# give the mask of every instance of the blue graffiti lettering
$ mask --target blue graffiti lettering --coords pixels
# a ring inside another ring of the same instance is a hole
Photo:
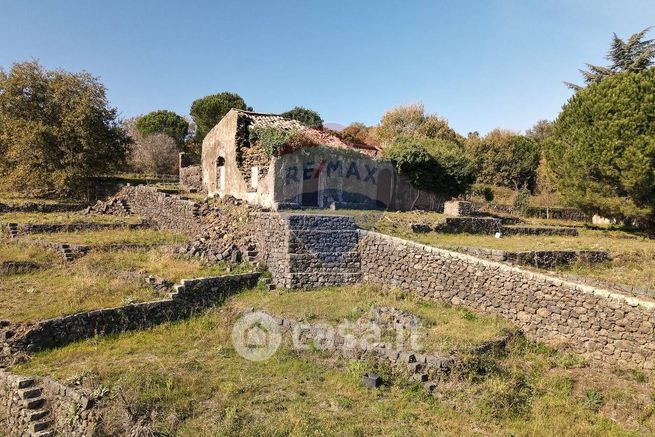
[[[288,167],[287,170],[285,178],[285,184],[287,184],[291,181],[299,182],[298,177],[298,168],[294,166],[292,167]]]
[[[364,182],[366,182],[370,180],[372,184],[376,185],[375,174],[377,172],[377,168],[375,167],[371,168],[367,165],[365,163],[366,172],[367,170],[367,175],[364,180]]]
[[[354,176],[359,180],[361,180],[357,166],[356,162],[352,162],[349,167],[347,172],[346,177],[347,178]]]

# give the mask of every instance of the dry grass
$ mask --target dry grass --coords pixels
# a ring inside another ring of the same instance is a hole
[[[93,339],[38,354],[32,361],[12,370],[24,374],[52,375],[60,379],[78,383],[90,391],[105,386],[110,392],[100,404],[105,414],[105,425],[111,433],[120,433],[128,420],[118,396],[119,391],[137,418],[147,418],[150,430],[168,435],[192,436],[317,435],[426,435],[609,436],[648,435],[655,433],[653,387],[647,375],[636,373],[615,373],[582,367],[579,359],[518,339],[506,356],[467,359],[459,371],[439,386],[437,399],[426,396],[421,387],[368,362],[350,361],[318,351],[299,354],[284,345],[272,359],[262,362],[247,361],[238,356],[231,345],[230,332],[239,308],[247,305],[278,306],[282,310],[293,303],[292,295],[270,296],[255,291],[232,297],[226,304],[187,321],[163,325],[147,331]],[[384,374],[386,383],[382,388],[370,390],[361,386],[361,374],[374,368]],[[331,314],[327,305],[318,305],[316,309],[334,320],[346,313],[349,305],[335,302],[335,313]],[[460,312],[434,304],[434,312],[460,317]]]
[[[327,321],[336,326],[345,319],[353,321],[362,316],[374,304],[381,306],[394,307],[404,311],[408,311],[420,317],[423,328],[420,344],[428,351],[453,352],[459,350],[468,349],[491,339],[496,338],[513,329],[512,324],[502,319],[489,316],[482,317],[465,310],[419,300],[412,295],[398,290],[385,291],[378,286],[362,284],[343,287],[326,287],[319,290],[301,291],[281,291],[273,293],[254,291],[242,294],[234,303],[235,308],[243,309],[250,307],[263,309],[272,313],[292,318],[310,321],[319,320]]]
[[[0,222],[6,223],[55,224],[90,223],[99,223],[103,224],[116,223],[137,223],[141,221],[141,218],[137,216],[121,217],[106,215],[85,214],[80,212],[44,213],[35,213],[13,212],[0,214]]]

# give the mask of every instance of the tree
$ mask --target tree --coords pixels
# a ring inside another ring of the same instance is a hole
[[[175,141],[166,134],[157,133],[143,138],[139,138],[135,141],[131,151],[129,162],[132,169],[139,173],[161,175],[174,175],[178,173],[179,150]]]
[[[109,107],[104,86],[95,78],[87,73],[71,73],[60,70],[46,71],[37,61],[13,64],[9,73],[0,72],[0,179],[5,188],[19,190],[38,195],[52,194],[75,196],[86,194],[88,178],[120,169],[124,164],[130,140],[127,134],[117,121],[117,110]]]
[[[588,70],[580,70],[587,85],[599,82],[605,78],[623,72],[636,72],[645,70],[652,66],[655,58],[655,40],[643,40],[646,34],[651,28],[647,28],[634,34],[625,42],[614,33],[610,48],[605,58],[610,61],[610,66],[598,66],[586,63]],[[577,91],[584,87],[568,82],[564,82],[568,87]]]
[[[323,120],[317,112],[307,108],[297,106],[292,109],[288,111],[281,114],[282,117],[295,120],[309,127],[318,128],[322,128]]]
[[[482,138],[476,135],[469,135],[465,143],[466,155],[475,162],[477,167],[477,182],[509,187],[515,190],[525,187],[530,189],[534,188],[536,172],[540,155],[539,146],[535,140],[511,131],[495,129]]]
[[[189,123],[182,117],[171,111],[165,110],[161,110],[152,112],[140,117],[136,121],[136,128],[141,136],[145,138],[151,135],[159,133],[164,134],[173,139],[179,150],[184,148],[186,138],[189,128]]]
[[[375,141],[373,139],[370,134],[370,130],[367,126],[362,123],[354,122],[349,125],[340,131],[336,132],[335,131],[335,135],[342,139],[342,140],[357,144],[364,144],[375,145]]]
[[[412,137],[444,140],[460,144],[464,139],[449,127],[447,120],[434,114],[426,114],[423,104],[411,104],[413,105],[401,106],[388,111],[383,115],[379,125],[375,130],[375,135],[377,139],[383,147],[391,144],[397,139],[403,137]]]
[[[539,164],[538,168],[537,168],[535,192],[542,198],[546,208],[546,218],[550,220],[550,209],[554,202],[555,197],[557,194],[557,188],[548,169],[548,165],[544,157],[542,157]]]
[[[549,167],[561,194],[572,204],[591,214],[597,214],[620,220],[635,219],[648,226],[655,227],[655,102],[655,67],[644,71],[616,74],[577,92],[569,100],[556,120],[552,137],[547,140],[545,150]]]
[[[525,135],[541,144],[542,142],[552,134],[553,122],[543,119],[536,122],[531,128],[526,131]]]
[[[201,142],[210,130],[232,109],[239,109],[243,110],[247,109],[245,102],[238,94],[229,92],[223,92],[216,94],[207,96],[196,100],[192,103],[190,113],[196,125],[196,138]]]
[[[384,156],[393,162],[399,174],[407,177],[413,185],[419,188],[440,193],[451,197],[455,197],[466,192],[475,180],[475,168],[473,162],[464,156],[463,152],[457,144],[446,141],[426,138],[401,137],[384,149]]]

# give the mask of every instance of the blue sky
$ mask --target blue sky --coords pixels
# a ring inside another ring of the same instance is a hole
[[[561,81],[580,81],[578,70],[585,62],[602,63],[613,31],[624,37],[655,23],[655,4],[652,0],[596,1],[571,0],[331,1],[294,0],[290,1],[200,1],[0,0],[0,65],[6,70],[15,62],[36,58],[47,67],[92,72],[106,85],[110,100],[124,118],[162,108],[186,115],[193,99],[224,90],[237,92],[258,112],[281,112],[299,104],[317,110],[327,122],[376,124],[384,111],[401,104],[423,101],[427,110],[443,116],[462,134],[475,130],[484,133],[496,127],[525,130],[540,118],[554,118],[571,93]]]

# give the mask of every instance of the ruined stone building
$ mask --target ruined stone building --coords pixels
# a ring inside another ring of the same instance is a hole
[[[305,207],[326,208],[332,207],[341,208],[406,210],[416,208],[433,210],[442,208],[444,199],[437,194],[416,189],[405,179],[397,175],[392,163],[381,158],[381,150],[374,146],[348,143],[327,132],[307,127],[294,120],[290,120],[274,114],[265,114],[233,109],[206,135],[202,147],[201,166],[185,165],[181,159],[181,181],[202,181],[201,189],[209,196],[222,196],[229,195],[272,210],[301,208]],[[294,150],[273,154],[253,138],[252,132],[258,128],[273,128],[288,132],[299,132],[308,140],[307,145],[301,145]]]

